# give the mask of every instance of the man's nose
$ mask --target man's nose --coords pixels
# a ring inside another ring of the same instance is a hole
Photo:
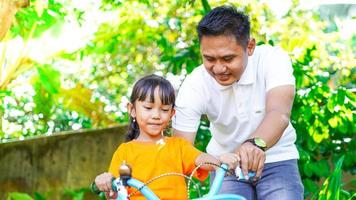
[[[214,65],[213,70],[213,72],[216,74],[221,74],[226,72],[226,67],[223,63],[219,62],[218,62]]]

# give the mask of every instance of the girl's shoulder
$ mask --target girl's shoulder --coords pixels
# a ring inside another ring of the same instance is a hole
[[[133,146],[140,145],[140,142],[139,142],[135,140],[130,140],[132,141],[128,141],[121,143],[120,147],[121,146],[123,146],[123,148],[127,148]]]
[[[166,138],[167,143],[178,144],[183,145],[187,145],[190,144],[188,145],[192,144],[187,140],[183,138],[179,137],[166,137]]]
[[[126,146],[130,145],[128,143],[130,142],[123,142],[121,143],[120,143],[117,149],[118,150],[122,150],[126,148],[128,147]]]

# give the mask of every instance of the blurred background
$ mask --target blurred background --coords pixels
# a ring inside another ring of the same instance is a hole
[[[125,126],[128,120],[126,106],[131,88],[134,82],[143,75],[154,73],[165,76],[178,89],[185,76],[202,63],[197,34],[195,28],[202,16],[212,8],[224,4],[234,5],[250,15],[252,35],[259,44],[279,45],[289,53],[292,59],[297,89],[292,115],[292,122],[297,131],[297,144],[300,155],[299,167],[305,189],[305,199],[354,199],[356,188],[356,142],[355,138],[356,72],[356,2],[351,0],[321,0],[317,1],[299,0],[243,0],[239,1],[211,0],[81,0],[0,0],[0,146],[16,141],[25,141],[29,138],[51,136],[57,132],[89,129],[93,130],[121,126]],[[208,128],[209,122],[203,117],[195,145],[203,151],[210,137]],[[7,198],[52,198],[39,193],[27,195],[14,191],[18,196],[9,194]],[[206,192],[208,183],[202,183],[201,190]],[[72,194],[79,199],[83,191]]]

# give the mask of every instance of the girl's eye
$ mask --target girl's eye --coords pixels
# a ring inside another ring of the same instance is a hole
[[[150,107],[144,106],[144,108],[148,110],[153,109]]]
[[[170,110],[168,109],[162,109],[162,111],[167,112]]]

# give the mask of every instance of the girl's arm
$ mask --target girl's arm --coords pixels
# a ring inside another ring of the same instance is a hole
[[[202,153],[196,158],[195,163],[196,167],[202,163],[213,163],[217,165],[221,165],[220,161],[216,158],[213,156],[206,153]],[[217,167],[213,165],[206,164],[201,166],[201,169],[212,171],[216,169]]]
[[[202,153],[197,157],[195,161],[195,165],[197,166],[202,163],[213,163],[220,166],[223,163],[227,164],[229,167],[229,169],[235,169],[239,163],[239,159],[235,153],[227,153],[220,156],[219,159],[218,159],[211,155],[206,153]],[[205,165],[202,165],[201,167],[202,169],[211,171],[217,169],[217,167],[213,165],[207,165],[209,164]]]

